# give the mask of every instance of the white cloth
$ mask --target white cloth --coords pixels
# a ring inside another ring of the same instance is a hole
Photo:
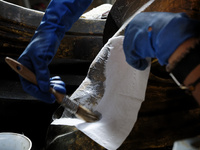
[[[140,108],[142,102],[144,101],[145,97],[146,88],[150,70],[150,65],[146,70],[142,71],[137,70],[128,65],[125,60],[125,56],[123,50],[123,36],[118,36],[120,37],[115,37],[109,40],[108,44],[110,50],[110,54],[107,60],[105,70],[105,75],[106,79],[104,84],[105,88],[105,91],[103,96],[96,108],[96,110],[102,114],[102,119],[96,122],[92,123],[87,123],[81,120],[77,119],[63,118],[55,120],[52,124],[57,125],[75,125],[77,128],[99,144],[106,148],[106,149],[113,150],[117,149],[124,141],[131,131],[137,119],[138,112]]]

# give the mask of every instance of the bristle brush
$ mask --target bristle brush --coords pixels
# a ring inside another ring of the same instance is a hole
[[[56,91],[52,88],[50,88],[50,92],[56,97],[56,101],[73,114],[77,116],[79,118],[86,121],[87,122],[94,122],[99,120],[99,116],[88,109],[79,104],[75,101],[71,100],[67,95],[63,94],[60,93]],[[37,85],[37,82],[35,74],[27,68],[17,61],[11,58],[7,57],[6,56],[5,60],[8,65],[15,71],[24,78],[30,82],[36,85]]]

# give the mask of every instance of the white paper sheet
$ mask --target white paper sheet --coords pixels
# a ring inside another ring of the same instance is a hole
[[[140,108],[142,102],[144,101],[147,83],[149,75],[150,70],[150,66],[144,71],[140,71],[133,68],[126,63],[124,54],[123,49],[123,41],[124,37],[120,36],[109,40],[109,46],[111,50],[110,55],[107,60],[105,74],[106,78],[105,83],[105,92],[102,98],[97,106],[97,111],[102,114],[102,119],[96,122],[92,123],[87,123],[83,121],[78,119],[74,119],[66,118],[58,119],[52,122],[53,125],[75,125],[77,128],[99,144],[106,148],[106,149],[113,150],[117,149],[124,141],[131,131],[137,119],[138,112]]]

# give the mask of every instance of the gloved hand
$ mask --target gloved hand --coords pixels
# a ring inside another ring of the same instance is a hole
[[[198,32],[200,25],[198,21],[190,19],[185,13],[179,13],[157,12],[144,12],[135,16],[126,28],[125,33],[125,37],[123,45],[124,50],[127,62],[133,67],[140,70],[144,70],[148,65],[148,64],[145,58],[149,57],[152,58],[157,58],[160,64],[164,65],[168,64],[168,59],[171,55],[181,43],[188,39],[188,38],[195,37]]]
[[[50,79],[50,87],[51,87],[58,92],[63,94],[67,94],[66,93],[65,83],[61,80],[60,76],[55,76],[51,78]],[[54,99],[55,101],[55,98]]]
[[[55,54],[66,31],[69,30],[73,23],[78,20],[81,15],[85,11],[92,1],[93,0],[51,0],[47,8],[42,20],[33,37],[31,41],[24,51],[18,59],[19,62],[28,68],[35,73],[38,83],[38,87],[37,87],[24,79],[20,77],[21,83],[24,90],[31,95],[34,96],[43,101],[51,103],[55,101],[44,97],[45,93],[48,98],[49,96],[49,90],[50,86],[49,79],[49,74],[48,65],[52,60]],[[46,100],[49,99],[49,101]]]
[[[38,89],[37,85],[31,85],[31,90],[33,90],[33,94],[35,91],[36,95],[33,96],[40,100],[47,103],[51,103],[55,102],[56,98],[55,97],[51,92],[50,94],[50,90],[48,93],[44,92],[42,92],[38,91]],[[53,77],[49,79],[50,87],[51,87],[58,92],[64,94],[66,94],[66,91],[65,84],[61,79],[59,76],[54,76],[56,77]],[[27,87],[25,90],[29,90]],[[38,93],[40,94],[37,94]]]
[[[55,76],[55,77],[50,78],[50,87],[51,87],[58,92],[64,94],[66,94],[66,91],[65,84],[61,79],[59,76]],[[50,96],[51,97],[46,97],[46,93],[42,99],[43,101],[48,102],[54,102],[56,99],[54,95],[53,94],[49,94]],[[41,96],[39,98],[42,96],[44,95],[39,95]]]

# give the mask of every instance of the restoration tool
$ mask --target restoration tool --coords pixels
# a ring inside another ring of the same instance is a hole
[[[49,91],[56,97],[56,101],[60,104],[70,112],[76,116],[77,117],[81,119],[86,121],[87,122],[91,122],[98,121],[99,119],[98,115],[94,113],[88,109],[84,107],[77,102],[73,100],[70,99],[68,95],[62,94],[58,92],[52,88],[51,87]],[[11,58],[7,57],[6,56],[5,60],[8,65],[15,71],[24,78],[30,82],[36,85],[37,85],[37,82],[35,74],[26,67],[22,65],[22,64],[15,60]]]

